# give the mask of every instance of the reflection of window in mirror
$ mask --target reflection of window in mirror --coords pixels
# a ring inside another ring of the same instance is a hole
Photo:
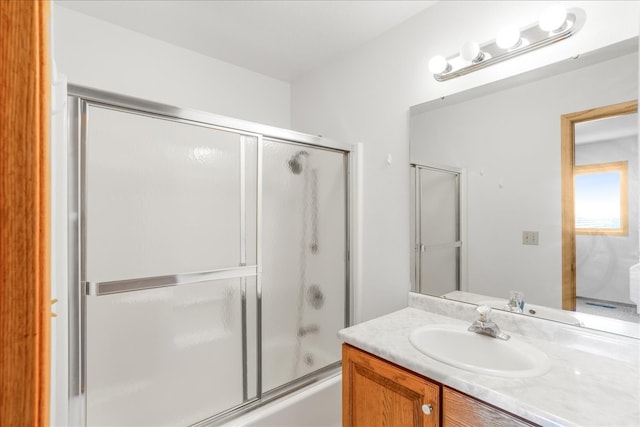
[[[582,165],[575,166],[574,172],[575,210],[576,234],[628,235],[627,206],[627,161]]]

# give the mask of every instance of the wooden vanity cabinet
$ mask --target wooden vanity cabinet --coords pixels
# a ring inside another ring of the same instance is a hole
[[[342,379],[343,427],[403,427],[407,426],[418,427],[523,427],[536,425],[415,373],[344,343],[342,365],[343,374]]]
[[[453,389],[443,386],[442,412],[443,414],[442,427],[527,427],[536,425],[485,403],[469,396],[463,394]]]
[[[435,427],[440,425],[440,386],[425,379],[412,372],[345,344],[343,348],[342,368],[343,372],[342,381],[343,427],[373,427],[377,426],[400,427],[408,426],[415,427]]]

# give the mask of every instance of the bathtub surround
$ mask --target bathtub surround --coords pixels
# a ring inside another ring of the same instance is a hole
[[[340,409],[342,404],[341,390],[341,373],[298,390],[288,398],[275,401],[239,417],[231,419],[221,427],[283,427],[287,426],[296,427],[341,427],[341,413]]]
[[[340,344],[335,333],[350,323],[350,283],[353,277],[347,254],[355,249],[349,226],[352,181],[355,157],[349,145],[281,129],[71,85],[69,97],[69,151],[73,154],[69,211],[72,270],[68,283],[71,291],[70,400],[69,418],[77,425],[210,425],[336,373],[340,358]]]
[[[411,331],[420,326],[430,324],[470,325],[478,316],[474,305],[411,293],[409,299],[409,307],[382,317],[340,331],[339,335],[347,343],[467,394],[539,425],[563,427],[614,425],[618,427],[637,426],[640,422],[640,374],[639,369],[640,347],[636,339],[595,331],[591,331],[544,320],[519,316],[504,312],[492,311],[492,317],[502,330],[527,342],[547,354],[551,362],[551,370],[543,376],[528,378],[505,378],[482,375],[455,368],[425,356],[412,346],[408,338]]]

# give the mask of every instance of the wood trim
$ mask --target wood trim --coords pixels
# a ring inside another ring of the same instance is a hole
[[[608,117],[633,113],[637,112],[637,100],[590,109],[561,116],[561,190],[562,230],[562,309],[575,311],[576,305],[576,263],[574,193],[574,160],[575,156],[574,143],[574,123],[600,119]]]
[[[27,0],[23,1],[0,1],[0,132],[0,426],[43,426],[49,424],[50,295],[49,286],[50,233],[49,194],[49,156],[48,152],[50,101],[49,24],[50,3],[46,0]]]
[[[562,223],[561,227],[562,239],[562,309],[575,311],[576,305],[576,280],[575,231],[574,192],[573,188],[574,144],[574,124],[570,117],[565,116],[561,116],[561,201]]]

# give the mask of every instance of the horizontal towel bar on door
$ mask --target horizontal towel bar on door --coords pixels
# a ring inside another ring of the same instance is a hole
[[[258,273],[258,269],[256,265],[228,269],[203,272],[189,273],[161,276],[113,281],[103,282],[84,282],[86,286],[86,294],[92,296],[99,296],[120,293],[144,290],[203,282],[208,281],[256,276]]]
[[[431,245],[427,245],[421,244],[417,245],[417,249],[421,252],[425,252],[427,250],[436,249],[457,248],[462,246],[462,242],[460,241],[457,241],[453,242],[449,242],[438,244]]]

